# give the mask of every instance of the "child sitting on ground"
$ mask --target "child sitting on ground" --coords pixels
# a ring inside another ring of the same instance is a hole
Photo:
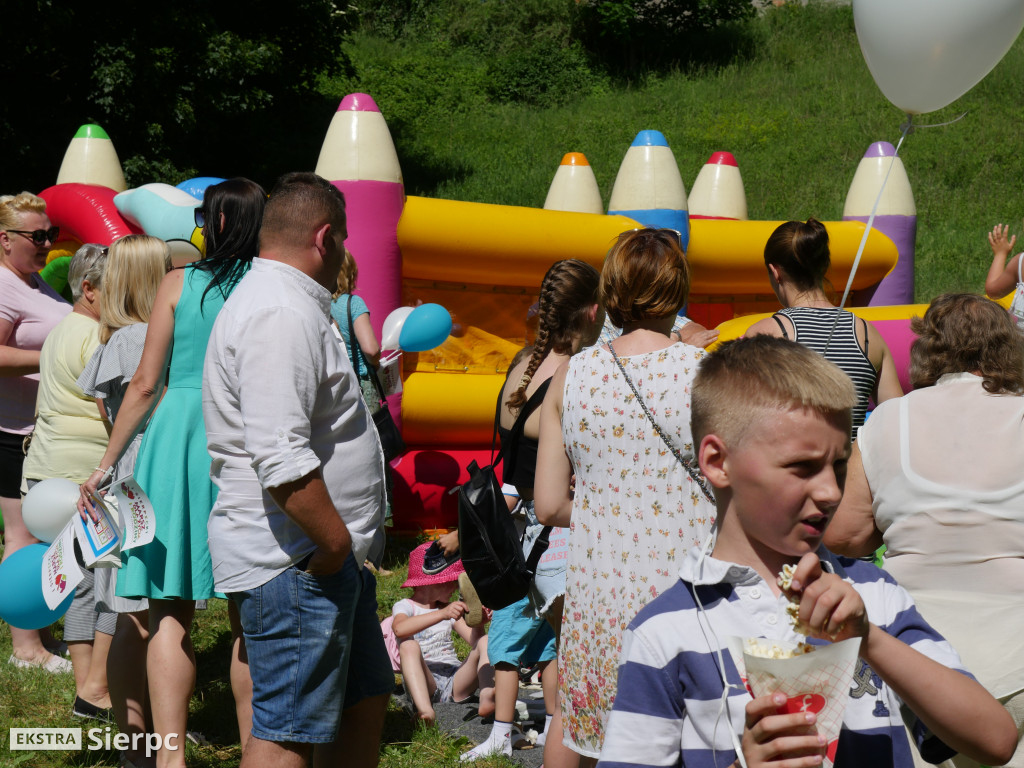
[[[433,576],[422,573],[424,554],[430,543],[424,543],[411,552],[407,580],[402,584],[403,588],[413,587],[412,597],[397,601],[392,610],[392,628],[398,640],[403,679],[421,720],[431,724],[435,721],[434,703],[462,702],[480,689],[480,716],[488,716],[494,712],[493,687],[493,671],[487,659],[487,639],[481,627],[470,628],[464,618],[468,606],[462,600],[450,602],[460,574],[465,572],[459,560]],[[463,663],[458,660],[452,637],[453,628],[473,649]]]
[[[911,768],[914,764],[900,706],[905,703],[913,736],[924,759],[936,763],[958,752],[989,765],[1003,765],[1015,751],[1017,733],[1011,716],[967,673],[952,647],[921,618],[908,594],[875,565],[835,556],[820,546],[824,532],[841,499],[850,447],[850,414],[856,398],[850,379],[835,366],[801,345],[778,338],[758,336],[728,343],[703,361],[692,389],[692,422],[700,466],[716,492],[717,522],[708,546],[689,551],[680,570],[680,581],[642,609],[624,634],[618,690],[601,755],[601,766],[730,766],[741,752],[747,767],[793,758],[791,766],[820,765],[828,748],[810,710],[781,714],[786,698],[777,692],[751,699],[726,646],[731,635],[798,641],[776,578],[784,565],[797,565],[788,593],[799,599],[799,620],[812,644],[861,637],[860,654],[834,756],[834,765]]]

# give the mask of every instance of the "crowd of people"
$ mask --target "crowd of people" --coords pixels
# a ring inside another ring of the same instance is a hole
[[[121,754],[128,768],[184,768],[189,704],[197,678],[191,631],[195,610],[227,597],[232,631],[230,674],[244,767],[376,766],[386,709],[399,671],[416,720],[432,725],[438,704],[478,697],[479,715],[494,718],[490,736],[461,756],[464,762],[513,751],[520,668],[538,665],[546,715],[538,740],[547,768],[644,766],[881,765],[910,768],[918,761],[1024,766],[1024,668],[1016,657],[1021,635],[1011,584],[1024,559],[1021,463],[1024,458],[1024,340],[1011,315],[987,298],[966,294],[941,295],[912,326],[911,393],[903,395],[889,349],[876,329],[830,301],[828,231],[817,220],[781,224],[764,247],[767,278],[783,309],[709,353],[718,334],[684,319],[691,273],[678,231],[646,228],[621,233],[598,269],[575,259],[553,263],[540,285],[534,342],[513,359],[495,405],[508,512],[520,524],[524,554],[546,545],[527,596],[482,616],[459,558],[457,532],[412,550],[403,597],[380,627],[374,575],[381,566],[391,483],[371,415],[382,402],[374,377],[381,350],[356,286],[343,194],[315,173],[290,173],[269,192],[240,177],[210,186],[195,216],[207,243],[203,260],[173,270],[166,242],[141,234],[80,248],[70,263],[70,306],[38,277],[57,236],[41,199],[28,193],[0,198],[0,501],[4,519],[4,558],[34,541],[21,516],[21,498],[35,482],[61,476],[81,485],[80,515],[95,515],[90,498],[114,480],[132,475],[154,505],[155,540],[122,554],[122,568],[88,571],[65,618],[61,643],[48,632],[12,628],[12,665],[75,675],[75,716],[114,720],[122,733],[172,735],[154,755],[132,747]],[[751,694],[727,645],[732,636],[822,644],[852,639],[860,644],[838,743],[819,730],[815,712],[789,707],[779,691]],[[988,234],[994,257],[986,289],[1005,295],[1021,279],[1005,226]],[[470,646],[464,659],[455,652],[453,631]],[[885,545],[885,571],[867,561]]]

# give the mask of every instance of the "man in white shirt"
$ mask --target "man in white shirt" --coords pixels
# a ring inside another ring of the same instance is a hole
[[[203,401],[212,477],[220,492],[209,521],[209,541],[216,587],[234,600],[239,609],[253,683],[253,728],[243,753],[242,767],[297,767],[308,764],[315,745],[334,742],[343,708],[354,704],[349,685],[360,699],[390,693],[393,683],[388,660],[349,663],[353,645],[360,654],[367,618],[379,637],[374,610],[366,618],[362,563],[380,521],[384,488],[383,459],[375,429],[362,399],[358,380],[330,325],[331,289],[335,286],[347,236],[344,198],[337,189],[313,173],[295,173],[281,178],[268,200],[260,235],[260,255],[218,315],[208,346],[204,370]]]

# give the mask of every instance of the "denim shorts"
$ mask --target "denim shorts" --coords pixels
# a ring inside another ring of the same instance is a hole
[[[535,617],[542,617],[550,610],[554,601],[565,594],[566,571],[569,528],[554,527],[549,534],[549,546],[539,561],[533,582],[530,587],[529,595]],[[523,543],[523,556],[528,558],[536,540],[540,535],[544,526],[537,520],[534,510],[534,500],[521,503],[526,513],[527,523]]]
[[[253,711],[252,734],[260,739],[277,743],[328,743],[334,740],[340,722],[353,635],[353,623],[362,588],[361,569],[350,554],[339,572],[328,576],[313,576],[297,566],[290,567],[263,585],[231,594],[239,609],[253,686]]]
[[[494,610],[488,632],[487,654],[491,664],[505,663],[515,666],[553,660],[556,656],[556,649],[554,632],[547,620],[535,616],[529,596],[500,610]]]
[[[362,575],[362,586],[353,624],[351,652],[345,689],[344,709],[348,709],[364,699],[384,695],[389,695],[395,690],[395,677],[377,615],[376,579],[367,567],[360,570]]]

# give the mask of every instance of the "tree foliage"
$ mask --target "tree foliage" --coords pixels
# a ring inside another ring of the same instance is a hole
[[[756,12],[751,0],[580,0],[575,23],[577,36],[594,56],[612,71],[630,76],[657,68],[712,62],[734,56],[736,41],[729,39],[728,23],[751,17]]]
[[[264,0],[189,0],[141,5],[127,0],[115,0],[99,5],[78,0],[22,0],[5,7],[5,56],[3,65],[8,94],[0,113],[0,135],[5,165],[3,192],[44,188],[54,182],[65,149],[80,124],[99,123],[113,139],[131,186],[157,180],[174,183],[194,175],[248,175],[268,185],[282,171],[312,168],[334,107],[316,92],[317,77],[345,69],[341,44],[353,18],[347,6],[333,0],[299,0],[286,4]]]

